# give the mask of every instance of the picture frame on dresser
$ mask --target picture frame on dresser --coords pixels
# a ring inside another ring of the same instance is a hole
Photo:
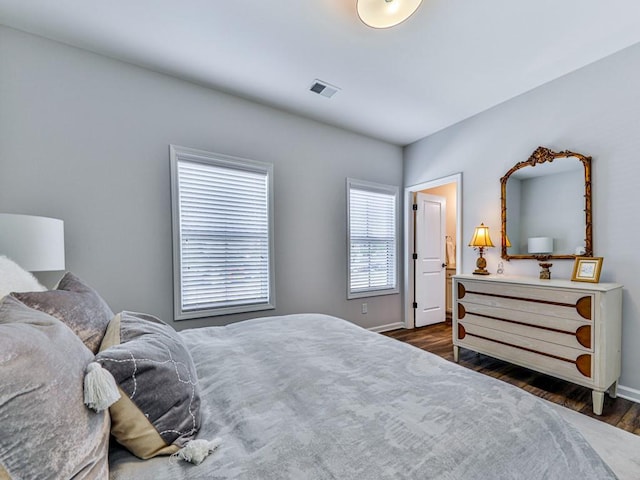
[[[599,281],[601,271],[603,262],[603,257],[576,257],[571,279],[572,281],[583,282],[598,283]]]

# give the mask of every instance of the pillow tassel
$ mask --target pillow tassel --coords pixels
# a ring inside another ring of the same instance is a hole
[[[84,380],[84,403],[90,408],[98,412],[105,410],[115,402],[120,399],[120,394],[114,378],[110,372],[102,367],[100,363],[92,362],[87,366],[86,373]]]
[[[199,439],[189,441],[185,446],[175,453],[170,456],[175,458],[189,462],[195,465],[199,465],[207,456],[219,447],[221,443],[221,439],[217,438],[210,441],[209,440]]]

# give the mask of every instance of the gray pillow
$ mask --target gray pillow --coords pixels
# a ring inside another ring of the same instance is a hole
[[[141,313],[121,312],[112,319],[95,360],[112,373],[119,387],[121,398],[109,408],[112,422],[111,432],[117,441],[138,457],[145,459],[155,456],[175,453],[195,436],[200,426],[200,400],[196,370],[190,354],[182,340],[174,329],[155,317]]]
[[[108,324],[115,315],[106,303],[94,289],[84,283],[72,273],[66,273],[57,286],[56,290],[42,292],[12,293],[12,295],[28,306],[54,316],[70,327],[93,353],[97,353]]]
[[[27,307],[11,296],[7,296],[0,303],[0,463],[10,478],[57,479],[65,478],[84,479],[108,479],[108,461],[109,419],[108,415],[91,411],[83,404],[83,380],[86,366],[92,361],[93,355],[70,329],[58,320],[44,313]]]

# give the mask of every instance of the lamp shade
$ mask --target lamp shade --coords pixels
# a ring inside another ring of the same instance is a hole
[[[528,253],[535,254],[548,254],[553,252],[553,238],[549,237],[532,237],[528,239]]]
[[[505,236],[505,246],[506,248],[510,248],[512,246],[508,236],[505,232],[504,238]]]
[[[422,2],[422,0],[357,0],[357,13],[362,22],[371,27],[376,28],[388,28],[396,25],[404,21],[416,11]]]
[[[475,247],[494,247],[489,235],[489,231],[488,227],[481,223],[481,225],[476,227],[474,233],[473,237],[470,242],[468,246]]]
[[[64,270],[65,266],[64,239],[64,224],[62,220],[44,217],[12,214],[0,214],[0,254],[5,255],[26,270],[31,271],[47,271]]]

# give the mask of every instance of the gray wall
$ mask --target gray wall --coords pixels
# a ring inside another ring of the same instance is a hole
[[[638,305],[640,290],[640,257],[637,244],[640,237],[640,225],[637,221],[640,169],[638,159],[640,152],[640,45],[636,45],[417,142],[405,148],[404,184],[408,186],[463,171],[462,240],[470,239],[474,227],[482,221],[489,226],[495,244],[500,241],[500,178],[516,163],[527,159],[537,146],[542,145],[557,151],[566,149],[593,156],[594,242],[595,255],[604,257],[601,282],[621,282],[624,286],[623,303],[623,351],[622,394],[640,400],[640,317]],[[515,260],[505,263],[505,274],[537,276],[539,269],[536,261]],[[569,261],[553,261],[552,276],[556,278],[570,278],[573,263]],[[471,273],[477,256],[471,248],[463,248],[461,273]],[[494,272],[500,256],[499,248],[493,248],[488,253],[488,269]]]
[[[394,146],[127,64],[0,26],[0,211],[50,216],[65,220],[67,267],[96,288],[116,312],[123,309],[153,313],[170,322],[172,318],[172,268],[169,161],[169,143],[274,163],[275,201],[275,262],[277,310],[175,323],[176,328],[226,323],[254,316],[300,312],[321,312],[344,317],[367,328],[401,321],[401,295],[346,301],[345,177],[352,177],[375,182],[402,185],[402,149]],[[61,274],[47,274],[45,280],[51,286]],[[368,302],[368,315],[360,314],[362,301]]]

